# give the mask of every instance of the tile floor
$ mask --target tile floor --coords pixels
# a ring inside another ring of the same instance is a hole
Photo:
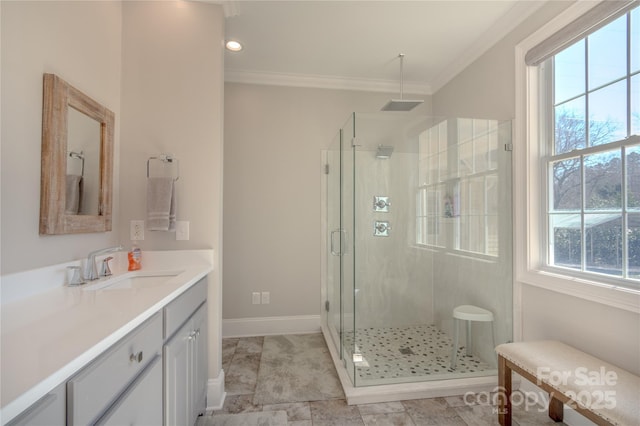
[[[235,425],[313,426],[388,425],[400,426],[405,425],[481,426],[498,424],[494,407],[480,398],[477,403],[473,403],[474,397],[466,399],[472,403],[467,404],[462,396],[411,400],[396,402],[348,406],[344,399],[263,405],[253,405],[253,398],[260,362],[263,338],[259,337],[246,338],[223,339],[223,364],[227,397],[222,410],[215,411],[200,419],[199,424],[228,426]],[[527,411],[514,406],[513,423],[520,426],[547,425],[557,425],[547,417],[546,412],[533,408]],[[265,414],[261,418],[258,413]],[[286,412],[287,423],[284,422]]]

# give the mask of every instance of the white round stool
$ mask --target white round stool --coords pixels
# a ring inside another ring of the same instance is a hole
[[[495,347],[495,338],[493,328],[493,316],[492,312],[482,308],[471,305],[461,305],[453,309],[454,327],[454,333],[453,346],[451,358],[451,368],[455,370],[458,345],[458,338],[459,334],[458,327],[458,320],[467,320],[466,354],[470,356],[471,338],[471,325],[472,321],[483,322],[491,322],[491,330],[493,343],[493,347]]]

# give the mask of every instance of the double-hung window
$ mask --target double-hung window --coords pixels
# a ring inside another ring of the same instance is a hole
[[[636,288],[640,283],[640,30],[640,9],[636,4],[635,8],[627,8],[588,31],[587,35],[571,40],[571,44],[556,50],[538,63],[540,169],[540,259],[543,266],[559,274],[592,280],[617,283]]]

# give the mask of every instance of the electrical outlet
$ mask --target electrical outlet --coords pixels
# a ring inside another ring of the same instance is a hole
[[[262,292],[261,295],[261,303],[264,304],[269,304],[270,302],[270,293],[268,292]]]
[[[189,240],[189,221],[176,221],[176,240]]]
[[[131,220],[130,223],[130,240],[135,241],[139,241],[144,240],[144,220]]]
[[[261,296],[260,292],[253,292],[252,295],[252,304],[256,305],[261,303]]]

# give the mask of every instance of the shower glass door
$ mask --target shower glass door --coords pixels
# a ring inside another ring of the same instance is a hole
[[[340,180],[340,227],[341,233],[340,244],[341,260],[340,265],[342,328],[341,336],[342,356],[348,373],[354,385],[356,385],[354,359],[356,355],[355,322],[355,255],[356,251],[355,238],[355,158],[356,153],[354,145],[355,133],[355,114],[352,114],[341,130]]]
[[[326,154],[325,163],[327,179],[326,196],[326,217],[327,243],[328,251],[326,259],[326,281],[327,279],[325,306],[327,328],[334,346],[339,354],[342,354],[341,334],[342,330],[341,297],[341,249],[342,233],[340,227],[340,183],[341,129],[337,134]]]
[[[354,202],[355,150],[353,145],[354,133],[353,114],[338,133],[326,153],[325,159],[327,180],[326,193],[326,229],[327,233],[326,288],[325,311],[327,329],[333,345],[355,386],[354,354],[355,350],[355,277],[354,258],[355,251],[354,242]]]

